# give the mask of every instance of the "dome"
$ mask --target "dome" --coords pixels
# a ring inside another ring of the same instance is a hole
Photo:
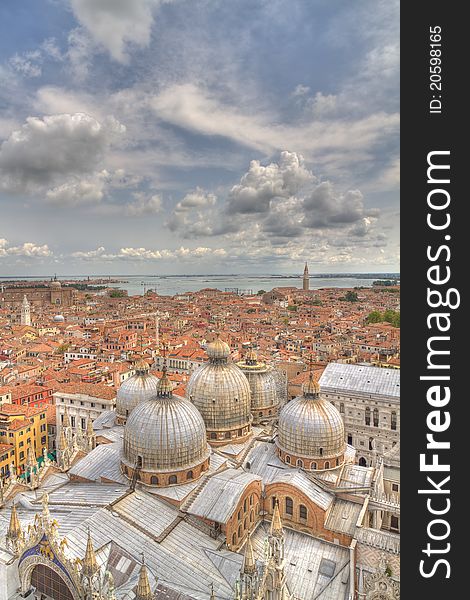
[[[218,339],[207,346],[209,362],[197,368],[191,376],[186,387],[187,396],[199,411],[204,419],[209,441],[214,444],[222,444],[234,440],[240,441],[248,436],[251,429],[250,392],[250,386],[247,378],[238,366],[228,360],[230,350],[227,344]]]
[[[53,316],[53,321],[57,323],[64,322],[65,320],[64,316],[60,314]]]
[[[206,346],[206,351],[210,359],[227,359],[230,354],[230,349],[227,343],[223,341],[218,337],[213,341]]]
[[[124,421],[131,413],[138,404],[155,397],[159,380],[156,376],[149,373],[149,364],[142,360],[137,361],[134,367],[136,371],[134,375],[123,382],[118,390],[116,398],[116,414],[120,422]]]
[[[61,283],[55,276],[54,279],[51,281],[50,286],[53,289],[60,289],[61,287]]]
[[[196,479],[208,466],[210,451],[206,439],[206,432],[203,419],[194,405],[184,398],[172,394],[171,386],[165,371],[159,383],[157,393],[154,397],[139,404],[129,417],[125,426],[122,456],[122,463],[125,473],[130,477],[138,465],[138,477],[141,481],[150,485],[170,485]]]
[[[279,415],[278,437],[276,442],[281,460],[287,463],[315,470],[333,467],[343,462],[345,447],[344,423],[338,410],[320,395],[320,390],[311,373],[309,380],[303,387],[303,395],[296,398],[284,406]]]
[[[244,360],[237,363],[247,378],[249,382],[251,393],[251,410],[253,417],[253,422],[258,423],[263,420],[273,418],[277,415],[277,410],[279,405],[278,388],[278,382],[273,368],[263,362],[259,362],[255,350],[250,350],[245,356]]]

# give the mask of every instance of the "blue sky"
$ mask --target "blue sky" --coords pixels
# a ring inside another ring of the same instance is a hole
[[[312,272],[387,272],[399,270],[399,2],[374,0],[341,1],[313,0],[133,0],[3,0],[0,6],[0,275],[124,273],[297,273],[307,259]]]

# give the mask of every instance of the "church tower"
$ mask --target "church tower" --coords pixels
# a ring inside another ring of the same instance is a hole
[[[27,299],[26,295],[24,295],[23,301],[21,307],[21,325],[24,325],[31,326],[31,312],[30,305]]]
[[[306,261],[303,276],[303,289],[304,291],[308,291],[309,289],[309,274],[307,262]]]

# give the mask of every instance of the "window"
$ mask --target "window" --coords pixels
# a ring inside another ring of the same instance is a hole
[[[71,423],[71,427],[74,428],[75,428],[75,416],[71,416],[70,419]]]
[[[347,438],[347,442],[350,446],[351,445],[353,444],[353,439],[351,434],[348,434]]]
[[[241,437],[243,433],[242,429],[239,429],[237,433],[238,437]]]
[[[249,502],[250,506],[254,505],[253,504],[253,495],[250,495]]]
[[[396,412],[392,412],[391,415],[391,428],[392,430],[396,430],[397,428],[397,414]]]
[[[377,408],[374,408],[373,415],[373,423],[375,427],[378,427],[379,425],[379,412]]]
[[[225,436],[224,434],[225,439],[230,439],[231,437],[231,433],[229,432],[225,432]]]
[[[21,461],[24,457],[24,451],[21,451],[19,457]]]
[[[292,498],[288,497],[286,497],[285,500],[285,510],[286,514],[292,516],[293,514],[293,502]]]
[[[151,485],[158,485],[159,481],[157,476],[151,476],[151,477],[150,481]]]
[[[242,536],[242,525],[240,524],[238,528],[238,537],[241,538]]]
[[[301,468],[305,467],[304,466],[304,464],[302,460],[301,459],[297,459],[297,466]]]
[[[95,403],[93,402],[91,402],[91,407],[95,407]]]
[[[23,447],[24,445],[24,441],[22,441],[19,443],[19,447]]]
[[[399,520],[397,516],[391,516],[390,526],[392,530],[393,529],[398,531],[399,529]]]
[[[248,517],[245,517],[244,522],[244,529],[247,530],[248,528]]]
[[[317,463],[315,462],[311,462],[310,467],[312,470],[316,470],[317,468]]]
[[[194,477],[193,471],[191,469],[189,472],[188,470],[187,476],[187,480],[193,479]]]
[[[141,455],[138,455],[137,460],[137,468],[141,468],[143,465],[143,459]]]
[[[366,425],[370,425],[371,420],[370,417],[370,412],[371,412],[369,407],[366,407],[365,412],[365,423]]]
[[[272,509],[274,510],[276,504],[277,498],[274,496],[272,496]]]
[[[105,403],[104,405],[103,403],[101,406],[102,409],[105,409],[106,407]]]
[[[394,492],[398,492],[399,490],[399,484],[397,484],[393,483],[391,487],[392,487],[392,491]]]
[[[255,511],[251,510],[250,515],[250,523],[253,523],[254,521],[254,512]]]
[[[45,445],[46,441],[46,436],[42,436],[44,437],[41,437],[41,445]]]
[[[245,498],[244,500],[243,509],[245,513],[247,510],[247,498]]]
[[[291,459],[290,456],[286,455],[285,458],[286,463],[289,464],[291,463]]]
[[[340,413],[343,414],[345,413],[344,404],[342,401],[340,404]]]
[[[177,476],[175,475],[171,475],[169,478],[169,485],[176,484],[177,482]]]
[[[323,454],[323,448],[319,448],[319,455],[322,456]]]
[[[364,457],[360,457],[359,460],[359,465],[361,466],[365,466],[365,467],[367,466],[367,462],[365,458]]]
[[[236,544],[236,533],[233,533],[232,538],[232,546],[235,546]]]
[[[328,461],[327,460],[324,464],[324,468],[327,469],[331,468],[330,467],[330,462]]]
[[[301,504],[299,507],[299,518],[303,520],[307,520],[308,516],[308,512],[307,508],[303,505]]]
[[[210,439],[217,439],[217,433],[215,432],[211,432],[210,437]]]

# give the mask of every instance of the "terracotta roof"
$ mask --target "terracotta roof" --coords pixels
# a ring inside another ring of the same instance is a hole
[[[94,384],[79,382],[72,383],[66,383],[60,384],[57,393],[78,394],[86,395],[97,398],[112,400],[116,397],[116,390],[112,387],[101,384]]]

